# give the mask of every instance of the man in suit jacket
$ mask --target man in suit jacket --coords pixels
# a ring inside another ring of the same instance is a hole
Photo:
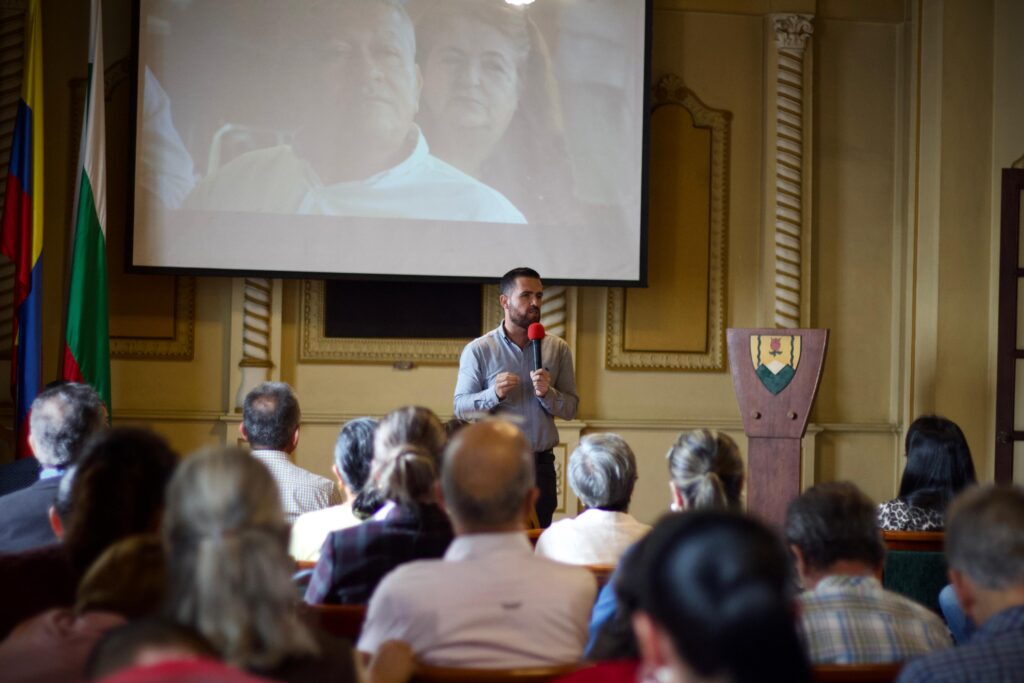
[[[51,527],[49,511],[65,472],[74,465],[87,439],[106,424],[106,411],[101,398],[89,385],[76,383],[64,383],[46,389],[37,396],[31,407],[29,444],[42,467],[37,481],[28,487],[0,497],[0,553],[19,552],[55,543],[57,539]]]

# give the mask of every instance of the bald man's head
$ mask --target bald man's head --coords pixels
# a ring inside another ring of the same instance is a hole
[[[446,450],[441,478],[445,504],[459,531],[473,533],[504,530],[521,527],[525,520],[525,512],[533,502],[535,495],[534,456],[529,444],[518,428],[505,421],[487,421],[470,426],[461,430]]]

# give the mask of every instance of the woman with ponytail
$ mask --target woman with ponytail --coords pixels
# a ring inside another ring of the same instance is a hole
[[[367,602],[381,579],[398,565],[414,560],[442,557],[453,537],[453,531],[447,515],[437,504],[435,493],[446,436],[444,427],[435,414],[426,408],[409,406],[392,411],[380,423],[374,440],[374,454],[369,483],[386,502],[373,518],[356,527],[333,532],[327,537],[305,596],[306,603],[362,604]]]
[[[351,681],[356,680],[352,647],[313,631],[298,616],[290,577],[292,564],[287,552],[289,533],[276,483],[268,470],[244,451],[230,448],[201,452],[188,458],[179,468],[168,489],[163,534],[169,565],[168,616],[205,636],[227,663],[282,681],[332,680]]]
[[[711,509],[741,510],[741,497],[744,480],[744,467],[736,443],[726,434],[706,429],[681,433],[667,454],[673,510]]]

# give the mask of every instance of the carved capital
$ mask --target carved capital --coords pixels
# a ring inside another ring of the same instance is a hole
[[[792,14],[776,14],[771,17],[776,40],[776,47],[782,49],[789,49],[802,50],[806,48],[807,42],[813,33],[812,15]]]

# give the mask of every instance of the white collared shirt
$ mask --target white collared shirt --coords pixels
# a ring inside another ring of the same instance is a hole
[[[628,513],[589,509],[574,518],[557,521],[541,534],[536,545],[536,554],[557,561],[572,564],[617,564],[624,551],[649,532],[651,527],[638,521]]]
[[[357,649],[373,654],[386,640],[397,639],[407,642],[420,660],[431,665],[494,668],[541,666],[571,662],[580,659],[587,637],[587,624],[596,593],[596,581],[588,571],[534,556],[526,536],[522,532],[462,535],[453,541],[442,560],[419,561],[403,565],[384,578],[371,599]]]

